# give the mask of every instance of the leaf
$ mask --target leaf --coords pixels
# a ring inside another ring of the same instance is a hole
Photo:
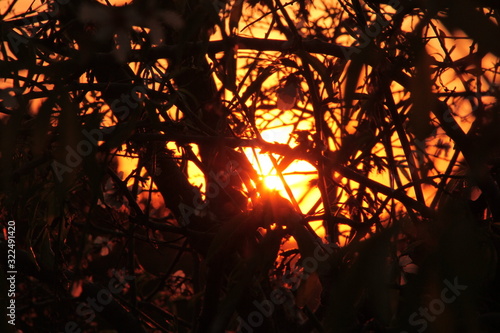
[[[242,213],[225,222],[218,231],[211,243],[208,251],[206,257],[209,262],[215,258],[217,258],[222,254],[227,253],[234,250],[245,236],[253,232],[257,227],[254,222],[256,218],[250,213]]]
[[[462,0],[453,2],[453,6],[450,6],[449,15],[441,18],[440,19],[451,32],[457,28],[462,30],[472,39],[479,44],[480,49],[485,48],[483,49],[496,55],[496,56],[500,56],[500,43],[496,42],[500,39],[500,27],[490,18],[486,16],[483,12],[476,9],[475,3],[465,0]]]
[[[237,65],[236,52],[232,47],[225,55],[226,64],[225,65],[225,70],[226,74],[224,80],[226,90],[227,89],[233,92],[237,91],[236,90],[236,77]]]
[[[429,137],[434,130],[430,120],[430,112],[434,108],[432,88],[430,69],[430,63],[431,59],[426,52],[422,50],[416,66],[416,72],[411,83],[411,96],[413,104],[408,116],[409,128],[410,132],[415,135],[415,139],[422,141]]]
[[[410,178],[411,180],[411,176],[408,170],[409,168],[408,164],[403,162],[401,162],[397,164],[397,167],[401,173],[402,173],[404,178],[409,180]]]
[[[244,1],[242,0],[236,0],[232,8],[231,9],[229,20],[229,26],[231,33],[232,34],[236,32],[237,32],[239,25],[239,21],[242,15],[242,10]]]
[[[79,280],[73,281],[71,288],[71,293],[70,291],[71,296],[75,298],[80,297],[81,294],[83,290],[83,280],[81,279],[77,279]]]
[[[272,230],[267,233],[259,244],[256,250],[250,258],[241,261],[234,269],[231,276],[231,280],[228,285],[230,286],[225,297],[221,303],[220,309],[217,312],[217,317],[214,319],[212,329],[208,332],[223,332],[233,314],[236,307],[244,295],[252,286],[253,281],[263,274],[266,274],[271,267],[277,257],[283,235],[282,230]]]
[[[456,44],[454,45],[449,49],[448,53],[451,55],[456,48]]]
[[[321,295],[323,288],[317,273],[314,272],[301,282],[300,286],[297,291],[297,296],[296,294],[295,300],[297,307],[302,308],[306,306],[313,312],[315,312],[319,306],[321,302]]]
[[[274,66],[268,66],[270,67],[265,67],[259,74],[256,79],[252,82],[241,96],[240,101],[241,103],[245,103],[252,95],[261,90],[261,87],[264,82],[273,74],[276,69]]]
[[[277,107],[281,110],[289,110],[293,108],[295,104],[298,94],[300,82],[295,74],[290,74],[286,79],[285,83],[283,87],[277,90]]]
[[[439,35],[441,38],[445,39],[447,36],[445,32],[441,29],[438,29]]]
[[[308,62],[320,76],[323,82],[324,86],[329,98],[333,99],[336,94],[333,89],[333,83],[331,77],[327,68],[320,60],[308,53],[305,52],[301,55],[306,58],[307,64]]]
[[[343,124],[347,125],[351,118],[350,114],[352,105],[357,88],[357,86],[362,69],[364,65],[364,60],[360,53],[359,55],[352,56],[352,57],[348,66],[346,70],[347,72],[345,88],[344,100],[346,112],[343,118]]]
[[[36,117],[33,131],[34,143],[33,147],[33,151],[36,156],[42,155],[46,148],[47,140],[48,142],[49,137],[48,133],[51,126],[50,122],[51,120],[54,103],[55,98],[50,97],[43,102]],[[49,96],[55,95],[52,92]]]
[[[294,61],[288,58],[281,58],[280,61],[285,67],[290,67],[292,68],[299,69],[299,68],[298,64]]]

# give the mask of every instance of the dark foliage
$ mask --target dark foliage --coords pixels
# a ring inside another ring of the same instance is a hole
[[[423,332],[498,332],[500,325],[500,286],[497,251],[500,246],[500,112],[499,105],[500,9],[496,1],[399,1],[287,1],[136,0],[121,6],[95,0],[49,0],[31,3],[13,0],[1,6],[0,93],[0,213],[4,235],[0,247],[5,259],[13,244],[8,242],[8,220],[16,221],[16,328],[23,332]],[[282,183],[279,193],[265,186],[269,172]],[[2,322],[1,332],[14,332],[12,325]],[[2,260],[2,282],[9,269]],[[9,286],[1,282],[3,298]]]

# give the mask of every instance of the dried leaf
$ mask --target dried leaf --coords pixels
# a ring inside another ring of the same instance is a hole
[[[307,60],[307,61],[314,69],[320,76],[322,81],[323,81],[324,86],[329,98],[333,99],[335,95],[335,93],[333,89],[333,83],[331,77],[327,68],[320,60],[313,56],[308,53],[304,53],[303,57],[304,56]]]
[[[289,67],[297,69],[299,69],[299,68],[298,64],[294,61],[290,59],[286,58],[281,58],[280,61],[285,67]]]
[[[321,295],[323,288],[317,273],[313,272],[312,274],[307,277],[307,279],[303,280],[298,289],[296,295],[295,300],[297,307],[302,308],[306,305],[313,313],[317,310],[321,302]]]
[[[283,87],[277,90],[277,107],[281,110],[289,110],[294,107],[298,96],[299,88],[300,81],[295,74],[290,74],[287,78]]]
[[[71,288],[71,293],[72,297],[76,298],[80,296],[83,290],[82,285],[82,280],[76,280],[78,281],[74,281]]]
[[[236,1],[231,9],[229,20],[229,25],[231,33],[234,33],[238,31],[239,23],[240,17],[241,19],[243,5],[244,1],[242,0],[236,0]]]

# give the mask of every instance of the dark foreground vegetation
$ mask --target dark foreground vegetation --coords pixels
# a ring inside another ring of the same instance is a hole
[[[498,256],[500,245],[500,115],[499,105],[500,7],[495,0],[283,1],[136,0],[122,7],[90,0],[45,0],[43,4],[11,1],[2,4],[0,63],[0,213],[4,236],[0,245],[5,260],[15,241],[15,324],[18,332],[426,332],[500,332],[500,286]],[[11,267],[2,258],[1,293],[2,332],[14,332],[8,313]],[[285,189],[277,193],[266,188],[261,167],[250,156],[270,159]],[[304,176],[303,191],[318,194],[309,206],[287,184],[291,172]],[[288,142],[269,139],[263,133],[280,127],[288,128]],[[314,175],[291,167],[297,159],[314,166]]]

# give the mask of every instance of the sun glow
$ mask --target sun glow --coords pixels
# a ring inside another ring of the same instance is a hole
[[[283,191],[285,190],[283,184],[283,183],[280,177],[276,175],[269,175],[264,178],[264,182],[267,188],[274,190]]]

